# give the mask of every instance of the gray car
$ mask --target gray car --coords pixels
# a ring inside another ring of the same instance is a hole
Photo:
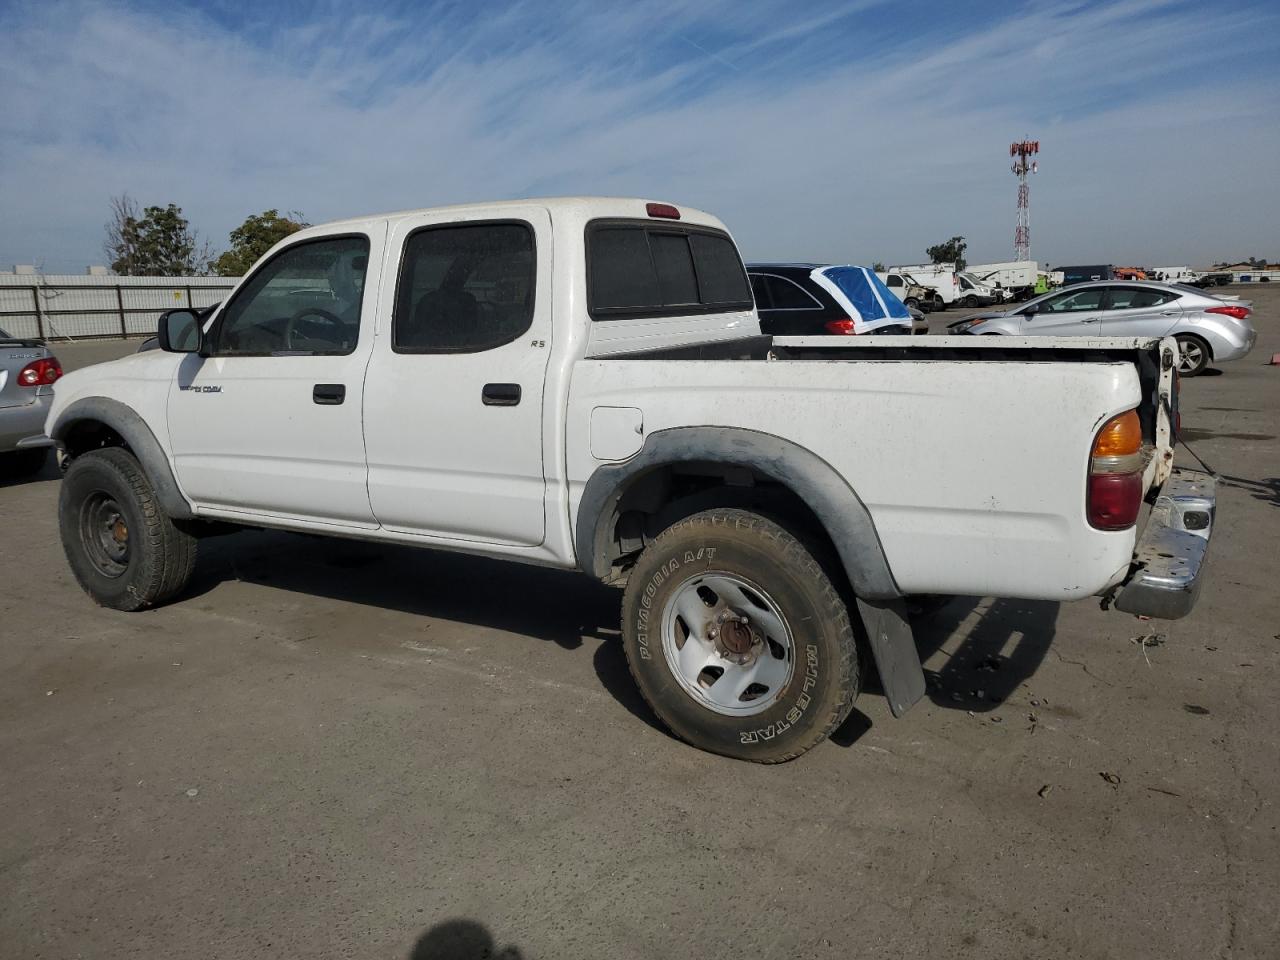
[[[1233,298],[1218,298],[1190,286],[1150,281],[1105,281],[1080,283],[1042,295],[1013,310],[976,314],[947,325],[950,333],[1021,335],[1137,337],[1175,336],[1180,348],[1179,373],[1186,378],[1201,373],[1211,361],[1228,361],[1244,357],[1255,344],[1256,332],[1250,320],[1252,302]]]
[[[44,424],[53,396],[53,384],[63,373],[56,358],[41,341],[11,337],[0,329],[0,480],[28,476],[38,472],[46,462],[52,442],[44,433]]]

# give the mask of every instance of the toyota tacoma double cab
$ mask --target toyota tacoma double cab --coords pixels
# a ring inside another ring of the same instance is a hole
[[[354,219],[301,230],[275,245],[209,317],[174,309],[160,319],[157,349],[71,373],[59,380],[46,427],[66,467],[58,505],[62,544],[77,581],[102,606],[138,611],[179,596],[191,575],[201,537],[235,524],[407,544],[564,568],[622,587],[622,641],[636,684],[657,715],[680,739],[713,752],[764,763],[791,759],[819,743],[849,715],[865,669],[875,664],[893,714],[904,713],[926,690],[908,613],[914,597],[985,595],[1065,601],[1095,597],[1131,613],[1174,619],[1193,606],[1215,512],[1212,478],[1173,468],[1176,345],[1169,339],[762,336],[742,259],[721,221],[695,209],[633,199],[563,198],[445,207]]]

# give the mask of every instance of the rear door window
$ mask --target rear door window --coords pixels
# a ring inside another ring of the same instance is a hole
[[[1151,308],[1177,299],[1179,295],[1173,292],[1152,288],[1126,287],[1110,288],[1106,310],[1130,310]]]
[[[536,255],[532,227],[521,220],[426,227],[412,233],[405,243],[393,322],[393,350],[398,353],[477,352],[508,344],[529,329],[533,316]]]
[[[748,279],[732,241],[722,234],[705,228],[658,226],[647,223],[603,221],[587,225],[588,295],[590,315],[597,320],[625,317],[670,316],[749,310],[754,306]]]

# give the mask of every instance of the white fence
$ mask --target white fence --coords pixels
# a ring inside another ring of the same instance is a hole
[[[0,274],[0,329],[11,336],[56,340],[148,336],[154,333],[161,312],[178,307],[206,307],[223,300],[240,278],[210,277],[165,277],[59,276]]]

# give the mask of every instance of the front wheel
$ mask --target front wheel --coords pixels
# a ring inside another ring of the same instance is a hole
[[[151,607],[175,595],[187,584],[195,564],[196,539],[177,527],[163,510],[146,475],[133,455],[122,448],[103,448],[75,457],[66,472],[59,497],[59,517],[61,540],[72,572],[83,589],[101,606],[132,612]]]
[[[846,606],[821,565],[801,542],[773,521],[741,509],[715,509],[693,515],[667,529],[643,551],[629,578],[622,609],[623,641],[630,669],[647,703],[675,735],[700,749],[753,762],[774,763],[795,758],[820,742],[848,716],[859,688],[859,664],[855,636]]]
[[[1210,355],[1209,347],[1205,341],[1193,335],[1182,334],[1175,337],[1179,349],[1178,372],[1181,377],[1193,377],[1203,372],[1209,363]]]
[[[918,298],[914,297],[908,297],[903,304],[909,308],[916,309],[920,309],[920,302]]]

